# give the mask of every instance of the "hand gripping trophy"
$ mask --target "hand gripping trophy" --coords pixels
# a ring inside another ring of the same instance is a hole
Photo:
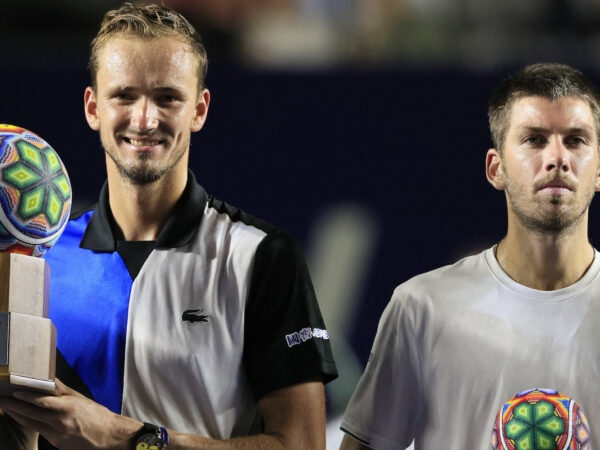
[[[17,126],[0,124],[0,395],[8,395],[17,389],[34,389],[52,392],[55,388],[56,334],[54,326],[48,317],[49,303],[49,282],[50,270],[45,260],[40,258],[56,241],[64,229],[70,213],[72,196],[69,178],[64,166],[58,155],[48,143],[32,132]],[[0,425],[0,439],[5,445],[7,441],[16,440],[11,448],[26,448],[25,437],[5,420]]]

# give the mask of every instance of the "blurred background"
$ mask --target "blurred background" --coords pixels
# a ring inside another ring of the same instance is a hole
[[[484,154],[490,146],[486,112],[489,93],[510,72],[527,63],[542,61],[566,62],[582,70],[596,83],[600,82],[600,0],[286,0],[164,0],[165,4],[183,12],[203,35],[210,59],[208,85],[213,95],[206,128],[193,136],[191,162],[198,179],[211,194],[292,232],[306,251],[341,376],[328,386],[328,448],[337,448],[339,418],[366,362],[380,315],[396,285],[419,273],[444,265],[487,247],[502,238],[506,225],[504,195],[490,187],[484,176]],[[17,124],[38,133],[58,151],[69,170],[76,204],[94,201],[104,179],[104,161],[97,134],[88,128],[83,115],[83,90],[88,85],[87,49],[105,11],[122,3],[114,0],[4,0],[0,17],[1,73],[0,123]],[[598,246],[598,204],[592,205],[590,239]]]

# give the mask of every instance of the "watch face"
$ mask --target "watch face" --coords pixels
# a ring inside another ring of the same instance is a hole
[[[162,450],[162,445],[161,440],[156,434],[152,433],[145,433],[138,438],[136,445],[135,450]]]

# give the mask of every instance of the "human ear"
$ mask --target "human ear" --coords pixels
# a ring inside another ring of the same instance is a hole
[[[98,131],[100,127],[99,119],[97,112],[97,105],[96,96],[93,88],[89,86],[85,89],[84,96],[84,108],[85,116],[89,126],[94,130]]]
[[[204,89],[199,96],[196,106],[196,114],[193,119],[191,127],[191,131],[194,132],[199,131],[203,127],[205,122],[206,122],[210,100],[210,93],[208,89]]]
[[[495,188],[499,190],[504,190],[505,186],[506,186],[504,173],[500,153],[494,148],[488,150],[485,163],[486,167],[486,177],[489,183]]]

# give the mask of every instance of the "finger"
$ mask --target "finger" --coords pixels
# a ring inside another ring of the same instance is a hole
[[[0,406],[6,413],[12,417],[15,413],[24,416],[32,418],[37,418],[45,422],[49,421],[44,417],[51,417],[55,416],[55,412],[48,408],[39,406],[31,402],[21,401],[19,398],[0,398]]]
[[[17,424],[26,429],[34,430],[43,434],[48,433],[57,428],[57,424],[55,423],[54,416],[48,414],[47,411],[44,415],[44,410],[25,403],[14,402],[14,405],[6,406],[4,408],[6,415],[16,422]]]
[[[38,406],[46,408],[52,408],[52,405],[56,405],[53,399],[66,395],[71,395],[72,390],[71,390],[63,384],[60,389],[57,389],[53,391],[42,391],[26,390],[20,389],[13,392],[11,397],[19,400],[37,405]]]

